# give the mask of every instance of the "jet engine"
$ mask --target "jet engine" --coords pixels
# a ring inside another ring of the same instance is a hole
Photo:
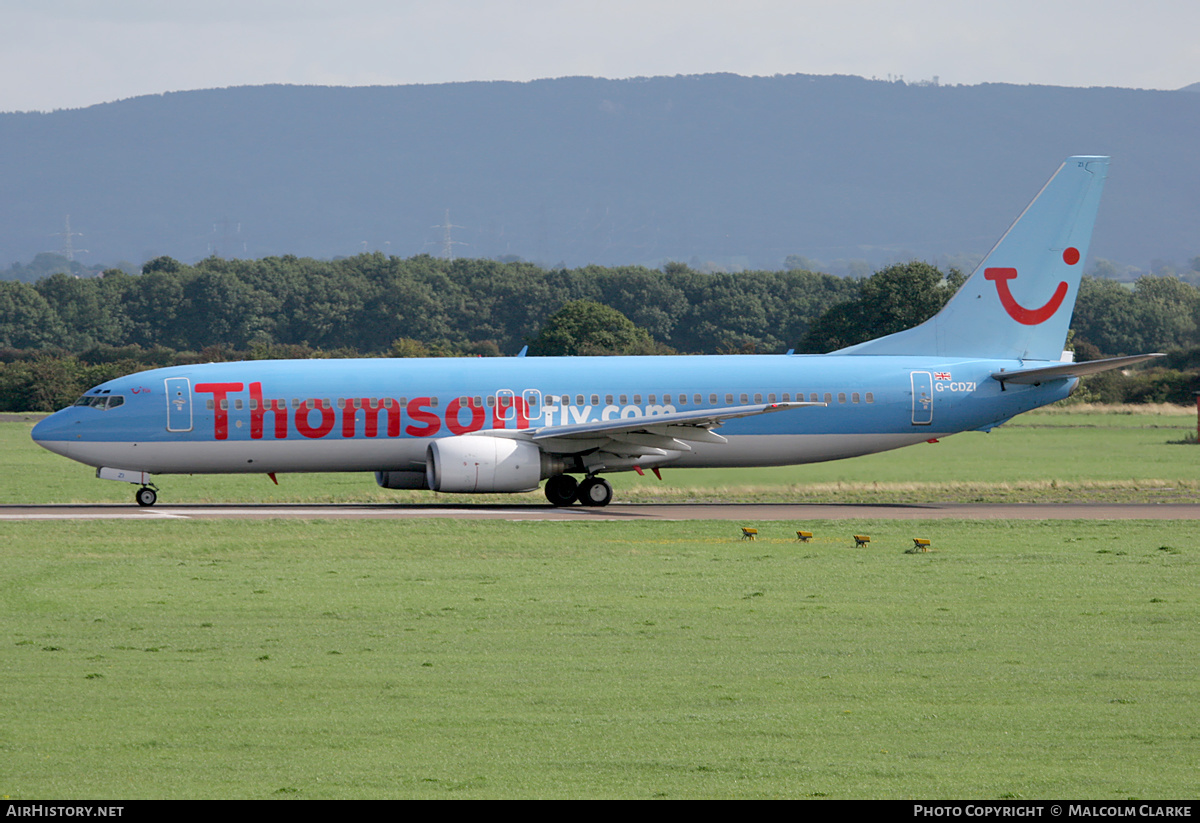
[[[542,477],[544,457],[539,447],[530,442],[497,437],[468,435],[435,440],[427,447],[426,478],[429,489],[442,492],[478,493],[530,491],[537,488]]]
[[[423,490],[429,488],[426,481],[426,471],[404,471],[375,471],[376,483],[383,488],[399,490],[401,489],[410,490],[418,489]]]

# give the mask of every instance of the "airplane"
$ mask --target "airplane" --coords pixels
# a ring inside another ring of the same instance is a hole
[[[1020,413],[1066,398],[1083,376],[1162,356],[1147,354],[1076,363],[1063,350],[1109,162],[1109,157],[1075,156],[1062,165],[941,311],[919,326],[823,355],[619,356],[256,361],[179,366],[136,373],[103,383],[33,427],[32,438],[43,448],[96,468],[97,477],[136,484],[135,502],[148,507],[158,500],[153,475],[221,473],[354,472],[372,472],[383,488],[481,494],[534,491],[545,480],[545,496],[555,506],[605,507],[614,497],[607,473],[697,467],[766,467],[842,459],[935,440],[963,431],[988,431]]]

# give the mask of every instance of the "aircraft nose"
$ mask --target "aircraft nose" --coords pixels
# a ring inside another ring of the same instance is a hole
[[[32,429],[31,436],[34,442],[50,451],[65,456],[69,456],[68,451],[71,440],[78,432],[73,432],[78,426],[79,422],[71,412],[71,409],[66,409],[49,416],[38,422]]]

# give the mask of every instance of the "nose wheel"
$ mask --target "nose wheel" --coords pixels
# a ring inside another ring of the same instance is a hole
[[[135,500],[139,506],[146,507],[152,506],[156,503],[157,497],[156,490],[148,486],[145,486],[138,489],[135,493]]]

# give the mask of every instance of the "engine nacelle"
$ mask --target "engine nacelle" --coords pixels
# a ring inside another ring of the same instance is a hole
[[[542,477],[543,457],[540,449],[533,443],[505,438],[468,435],[435,440],[427,447],[426,478],[428,487],[436,491],[467,493],[519,492],[536,489]]]
[[[375,478],[378,485],[383,488],[399,490],[424,490],[428,488],[425,471],[375,471]]]

